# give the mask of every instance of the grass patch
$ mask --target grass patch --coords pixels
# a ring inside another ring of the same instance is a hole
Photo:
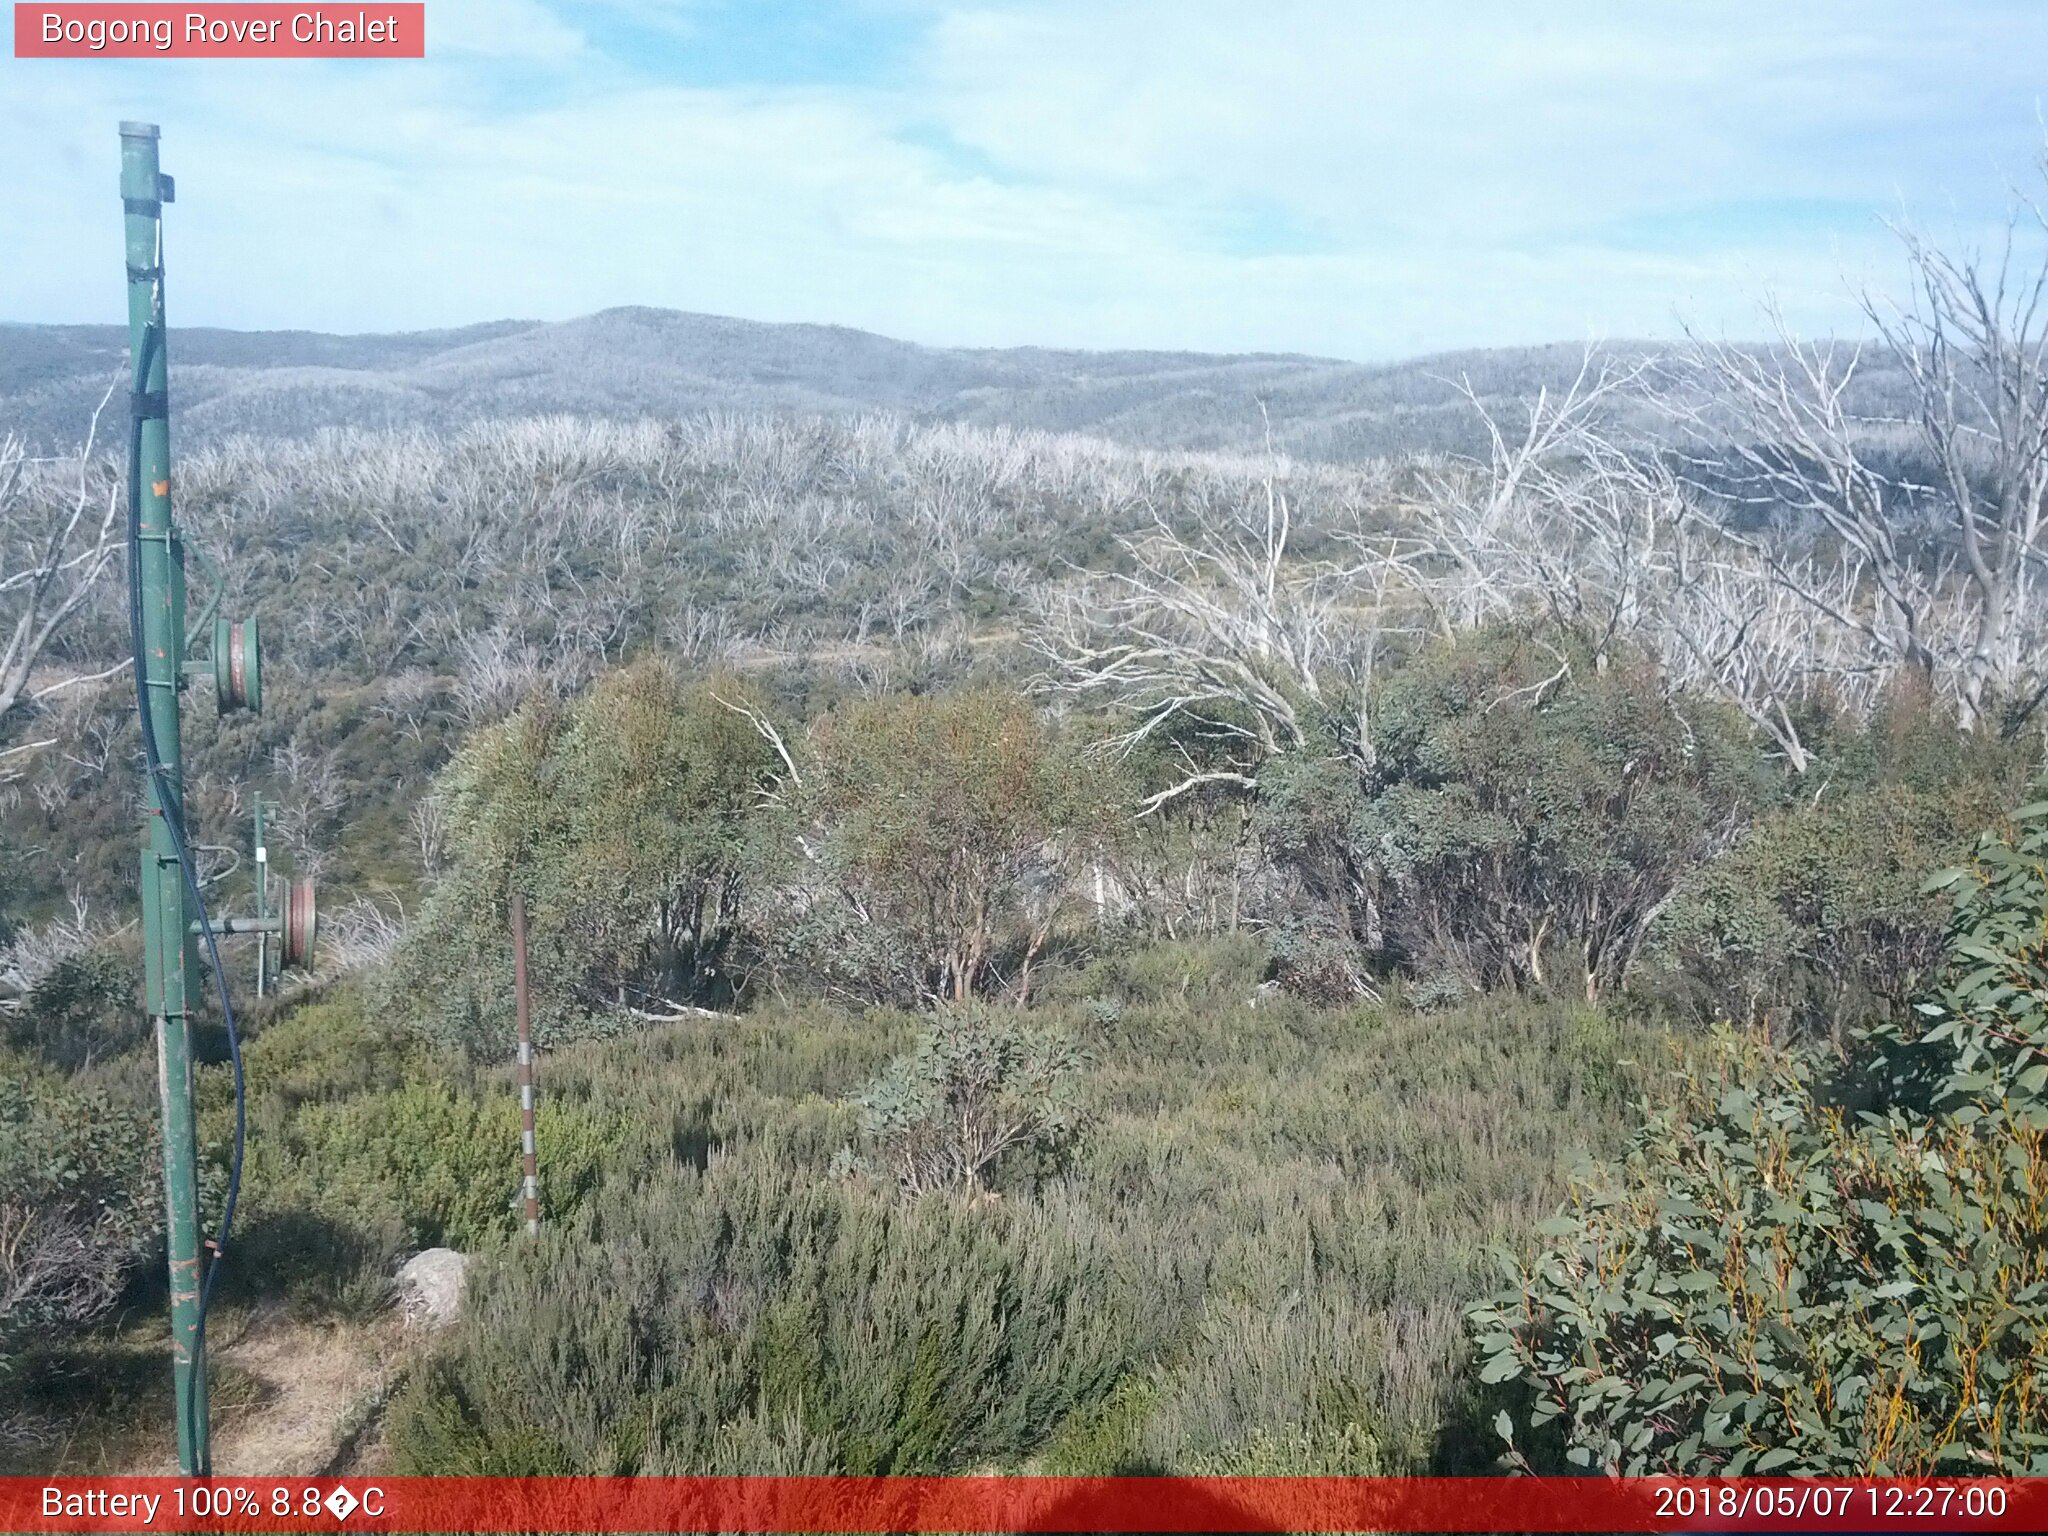
[[[20,1394],[12,1411],[0,1412],[0,1475],[85,1475],[176,1466],[174,1403],[168,1329],[160,1318],[131,1326],[80,1335],[54,1347],[28,1351],[18,1365],[20,1379],[35,1383],[33,1392]],[[267,1388],[250,1374],[215,1360],[209,1370],[209,1398],[215,1410],[259,1407]]]

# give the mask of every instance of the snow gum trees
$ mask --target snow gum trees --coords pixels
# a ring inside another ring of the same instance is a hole
[[[398,955],[395,1000],[445,1038],[477,1042],[509,1013],[510,970],[505,901],[515,887],[528,897],[541,1033],[558,1037],[731,1006],[756,976],[785,973],[861,1002],[959,1002],[1000,996],[1023,1003],[1087,872],[1128,824],[1117,774],[1084,754],[1020,696],[993,690],[850,701],[785,739],[767,700],[732,674],[686,681],[658,660],[643,660],[605,676],[577,700],[537,699],[471,739],[438,784],[442,873]]]
[[[790,803],[804,825],[805,868],[795,889],[789,937],[852,990],[952,1001],[1005,992],[1023,1002],[1061,914],[1072,904],[1078,879],[1127,818],[1114,773],[1064,739],[1021,698],[982,689],[946,696],[896,696],[854,704],[820,719],[805,746],[812,765]]]
[[[682,1005],[730,996],[737,983],[726,967],[755,857],[753,810],[771,782],[772,752],[753,727],[723,700],[749,696],[734,679],[685,682],[659,661],[644,661],[607,675],[573,704],[539,699],[470,740],[436,790],[446,808],[446,869],[401,952],[397,984],[412,997],[433,999],[442,1032],[467,1041],[509,1007],[510,958],[503,904],[516,884],[530,901],[537,975],[556,980],[539,1016],[560,1026],[600,1009],[670,1014]]]
[[[1391,966],[1457,989],[1544,980],[1549,950],[1563,950],[1589,992],[1620,979],[1679,875],[1718,840],[1744,792],[1717,749],[1730,729],[1723,710],[1673,706],[1645,639],[1671,563],[1666,481],[1633,466],[1598,433],[1602,407],[1633,379],[1590,362],[1565,391],[1535,400],[1518,428],[1493,423],[1488,461],[1426,463],[1343,526],[1299,527],[1279,464],[1264,490],[1235,510],[1125,541],[1126,569],[1049,597],[1034,636],[1047,692],[1102,708],[1125,723],[1106,747],[1155,781],[1140,810],[1156,817],[1190,796],[1251,792],[1245,836],[1257,849],[1253,920],[1266,927],[1284,980],[1319,996],[1361,995]]]

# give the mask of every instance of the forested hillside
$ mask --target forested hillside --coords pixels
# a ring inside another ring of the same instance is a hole
[[[1821,345],[1544,354],[1373,371],[1307,360],[935,353],[850,334],[634,313],[402,340],[180,336],[178,509],[230,612],[261,617],[270,679],[261,716],[187,711],[188,795],[211,896],[246,903],[249,797],[273,795],[276,860],[324,887],[320,964],[247,1012],[249,1155],[223,1307],[375,1327],[400,1259],[439,1244],[474,1255],[464,1321],[411,1343],[375,1443],[405,1472],[1842,1471],[2048,1470],[2041,840],[2043,333],[2023,303],[1974,344],[1968,294],[1928,267],[1931,300],[1882,366]],[[84,580],[120,470],[101,453],[37,458],[14,444],[0,471],[18,541],[45,613],[76,597],[0,707],[0,1372],[34,1385],[0,1421],[8,1469],[146,1462],[160,1249],[147,1032],[134,1007],[135,750],[118,574]],[[545,1230],[519,1235],[508,909],[516,891],[532,924]],[[85,417],[110,337],[39,330],[9,352],[6,397],[29,433]],[[232,1087],[216,1041],[201,1080],[211,1200],[226,1180]],[[1922,389],[1913,411],[1876,409],[1931,355],[2000,391]],[[1472,373],[1472,396],[1421,381],[1448,366]]]
[[[1575,345],[1459,353],[1375,366],[1304,356],[925,347],[840,327],[772,324],[648,309],[618,309],[560,323],[506,322],[411,335],[343,336],[171,329],[169,349],[183,442],[215,442],[236,434],[305,436],[333,427],[449,429],[516,416],[567,414],[631,421],[704,412],[846,417],[881,412],[919,421],[1077,433],[1153,450],[1243,451],[1272,443],[1300,459],[1339,462],[1426,451],[1480,451],[1485,446],[1464,387],[1498,410],[1570,384],[1585,350]],[[126,354],[120,327],[0,325],[0,409],[14,430],[45,449],[72,443]],[[1877,360],[1855,386],[1859,401],[1874,403],[1896,394],[1896,378]],[[1616,357],[1654,356],[1670,349],[1620,345],[1607,349]]]

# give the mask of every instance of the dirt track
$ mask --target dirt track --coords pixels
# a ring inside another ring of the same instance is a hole
[[[365,1327],[295,1322],[281,1312],[261,1313],[212,1349],[212,1357],[253,1377],[263,1387],[259,1402],[215,1409],[212,1434],[213,1465],[216,1475],[322,1475],[348,1450],[352,1461],[362,1452],[346,1442],[388,1389],[404,1348],[402,1328],[393,1319]],[[175,1475],[175,1461],[141,1470],[161,1475]]]

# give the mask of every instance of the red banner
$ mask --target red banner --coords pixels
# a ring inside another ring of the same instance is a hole
[[[162,1478],[0,1478],[0,1531],[187,1532],[1260,1532],[1713,1532],[2048,1531],[2048,1479],[1773,1479],[913,1478],[650,1478],[470,1479],[225,1477],[206,1480]]]
[[[143,4],[70,3],[14,4],[14,53],[17,58],[424,58],[424,3],[288,4],[261,3]]]

